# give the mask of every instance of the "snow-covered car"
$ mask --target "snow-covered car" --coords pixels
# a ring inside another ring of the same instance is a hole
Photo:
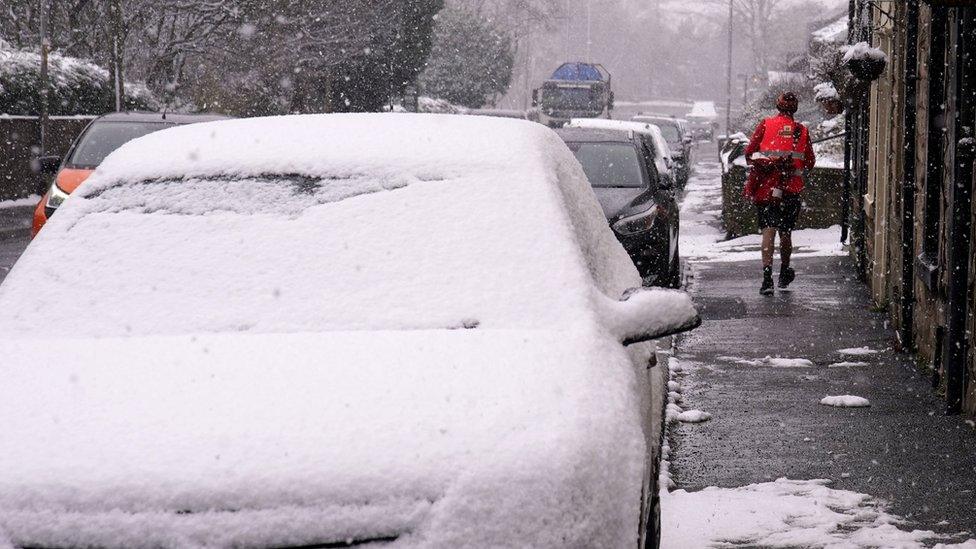
[[[110,155],[33,241],[0,288],[0,542],[17,547],[326,547],[369,544],[399,547],[653,547],[657,541],[656,482],[666,375],[655,363],[655,339],[695,327],[700,320],[686,293],[644,289],[634,266],[610,230],[581,168],[555,132],[532,122],[485,117],[377,114],[300,116],[233,120],[172,128],[131,141]]]
[[[583,168],[613,232],[630,256],[645,284],[675,288],[681,287],[682,275],[679,247],[680,213],[673,188],[662,182],[651,153],[644,142],[632,132],[586,128],[560,128],[555,131],[564,140]]]
[[[630,131],[634,132],[642,136],[648,144],[648,148],[654,155],[654,161],[660,176],[665,180],[665,184],[677,189],[678,181],[677,166],[672,156],[671,150],[659,127],[655,124],[633,121],[577,118],[570,121],[565,127],[572,128],[585,128]]]
[[[631,118],[633,121],[654,124],[659,128],[669,147],[674,164],[678,188],[682,189],[686,186],[694,162],[693,155],[694,148],[692,136],[686,135],[680,120],[672,117],[653,115],[638,115]]]

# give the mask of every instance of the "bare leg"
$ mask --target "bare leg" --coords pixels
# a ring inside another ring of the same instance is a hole
[[[775,243],[775,236],[778,229],[770,227],[762,229],[762,257],[763,267],[772,267]]]
[[[792,235],[790,231],[779,231],[780,239],[781,270],[789,268],[793,249],[792,240]]]

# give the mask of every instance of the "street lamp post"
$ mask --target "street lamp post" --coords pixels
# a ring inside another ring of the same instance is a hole
[[[733,21],[734,9],[733,0],[729,0],[728,35],[728,49],[727,72],[727,96],[726,135],[726,139],[731,133],[731,119],[732,97],[732,71],[733,55],[732,51],[733,43]]]
[[[49,6],[47,0],[42,0],[39,16],[40,46],[40,81],[39,144],[39,156],[44,156],[47,152],[47,129],[48,121],[49,81],[48,59],[50,44],[48,37],[48,10]]]

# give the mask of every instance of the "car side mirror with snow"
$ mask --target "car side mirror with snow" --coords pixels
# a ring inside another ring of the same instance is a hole
[[[690,296],[684,291],[654,288],[633,288],[626,291],[618,302],[613,303],[613,326],[622,343],[626,345],[653,340],[688,331],[698,327],[701,323],[701,319]]]

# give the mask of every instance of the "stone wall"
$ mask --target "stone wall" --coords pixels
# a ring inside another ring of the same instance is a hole
[[[797,228],[825,228],[840,224],[842,213],[841,207],[843,192],[843,170],[838,168],[825,168],[817,167],[808,174],[803,200],[803,207],[798,222]],[[742,195],[747,175],[747,168],[734,163],[723,175],[722,181],[723,191],[723,222],[728,238],[757,233],[758,229],[754,205]]]
[[[40,126],[38,117],[28,116],[12,116],[0,115],[0,200],[7,200],[43,193],[49,182],[47,177],[33,172],[31,168],[32,160],[39,154]],[[94,117],[86,116],[80,117],[51,117],[48,126],[48,154],[61,156],[65,154],[76,137]]]

